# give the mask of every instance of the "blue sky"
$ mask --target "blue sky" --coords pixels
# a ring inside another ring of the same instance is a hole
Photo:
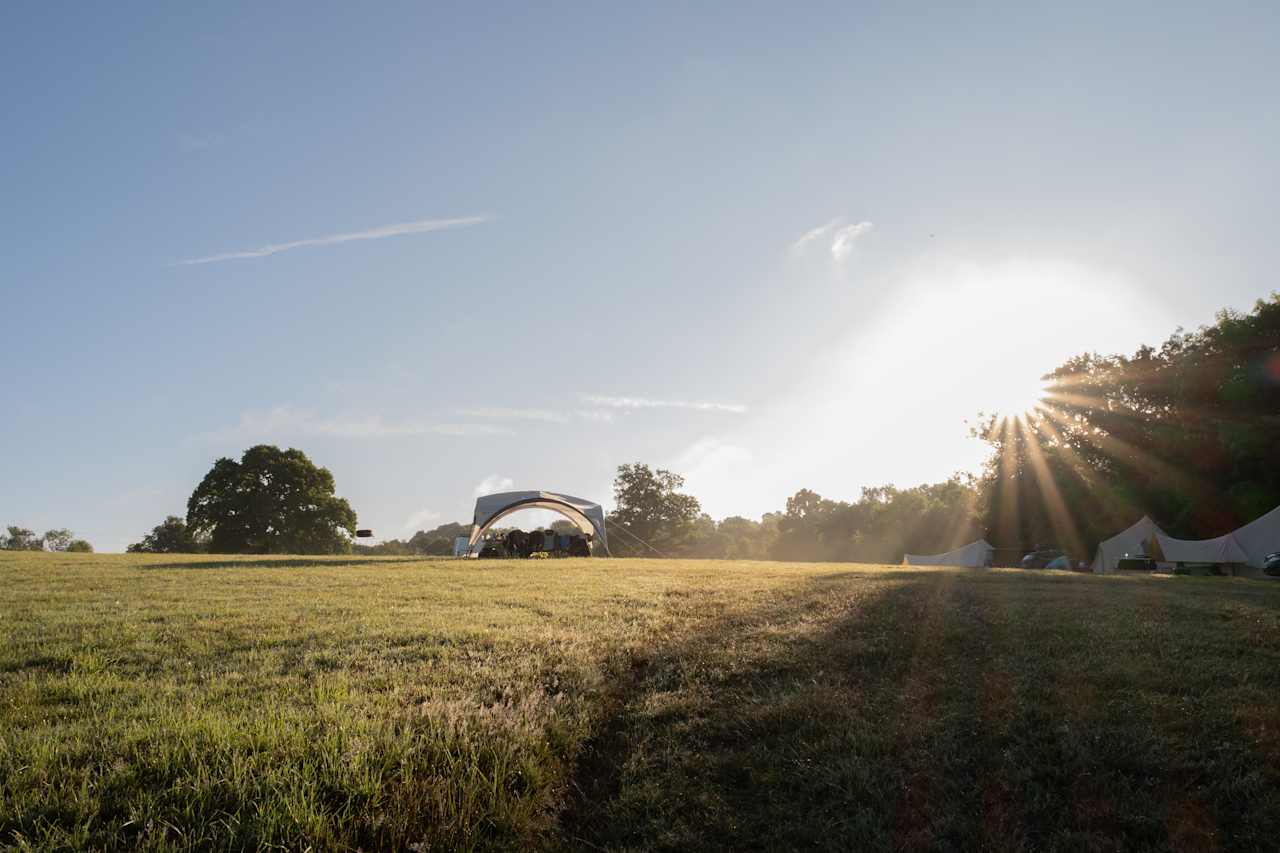
[[[932,481],[983,461],[964,421],[981,409],[1014,408],[1035,392],[1035,378],[1074,352],[1127,350],[1210,320],[1219,307],[1245,308],[1277,286],[1280,6],[1077,5],[707,4],[489,6],[228,4],[214,8],[9,4],[0,13],[0,227],[4,326],[0,354],[9,386],[0,410],[0,523],[70,527],[103,550],[120,549],[184,503],[212,461],[263,441],[299,447],[331,470],[365,525],[388,537],[467,516],[477,488],[549,488],[607,500],[614,466],[637,459],[681,470],[712,515],[760,515],[803,486],[850,499],[865,485]]]

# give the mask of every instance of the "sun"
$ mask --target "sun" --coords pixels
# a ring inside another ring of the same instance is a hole
[[[990,408],[998,419],[1023,420],[1043,409],[1044,404],[1051,395],[1049,385],[1042,379],[1027,380],[1024,376],[1004,381],[993,382],[993,386],[989,390],[991,399]]]

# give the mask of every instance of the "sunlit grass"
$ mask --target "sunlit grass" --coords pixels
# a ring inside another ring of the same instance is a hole
[[[508,849],[518,847],[605,849],[1261,849],[1280,835],[1280,584],[1225,580],[1125,578],[841,565],[635,560],[491,562],[0,554],[0,845],[31,848],[198,849]]]

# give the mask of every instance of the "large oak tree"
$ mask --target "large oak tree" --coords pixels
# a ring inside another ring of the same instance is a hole
[[[272,445],[259,445],[246,450],[239,462],[225,457],[217,460],[193,493],[188,503],[187,523],[194,535],[208,538],[211,553],[275,553],[316,554],[349,553],[358,518],[346,500],[335,495],[334,476],[325,468],[316,466],[300,449],[283,450]]]

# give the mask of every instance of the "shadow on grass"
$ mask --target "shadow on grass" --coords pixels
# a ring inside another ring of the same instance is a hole
[[[374,558],[335,556],[308,558],[273,558],[269,557],[253,558],[237,558],[229,556],[222,559],[190,560],[140,564],[137,568],[144,570],[201,570],[251,568],[314,568],[363,565],[381,565],[401,563],[415,563],[438,559],[430,557],[378,557]]]
[[[969,572],[852,572],[823,576],[753,612],[731,616],[700,634],[634,659],[620,676],[607,719],[581,754],[561,823],[563,844],[573,849],[1087,850],[1254,849],[1272,846],[1280,831],[1280,768],[1232,718],[1225,692],[1237,686],[1219,675],[1195,684],[1196,669],[1213,670],[1209,659],[1177,672],[1161,663],[1167,654],[1203,655],[1207,627],[1186,622],[1182,602],[1161,585],[1052,584],[1064,597],[1046,600],[1049,585]],[[1114,654],[1130,633],[1134,614],[1161,625],[1162,639],[1149,650],[1129,642],[1124,659]],[[1173,713],[1160,693],[1201,695]]]

